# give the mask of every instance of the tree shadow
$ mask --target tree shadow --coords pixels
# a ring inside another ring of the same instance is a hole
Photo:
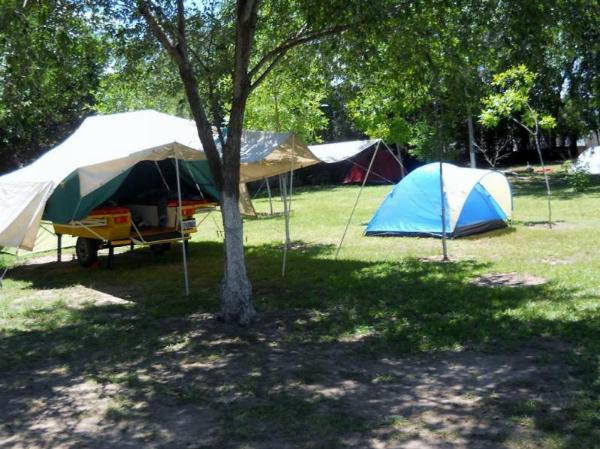
[[[191,298],[182,298],[176,291],[181,288],[180,255],[177,251],[153,260],[144,249],[120,255],[113,270],[86,271],[71,263],[19,267],[10,278],[29,282],[33,290],[62,290],[74,284],[127,300],[125,304],[76,307],[61,302],[25,312],[23,326],[0,332],[0,441],[22,447],[205,447],[310,448],[398,446],[419,444],[437,448],[452,443],[467,448],[500,447],[518,431],[521,410],[511,405],[542,401],[531,414],[532,433],[564,433],[564,448],[593,434],[597,418],[581,419],[577,413],[562,415],[566,399],[577,393],[589,401],[586,411],[592,411],[597,391],[590,379],[598,379],[597,344],[600,326],[594,316],[568,321],[541,314],[516,313],[540,301],[559,307],[569,303],[578,292],[556,285],[491,289],[474,285],[471,279],[487,271],[490,265],[472,260],[444,263],[407,259],[395,263],[331,259],[332,246],[304,245],[290,252],[288,276],[280,278],[281,253],[277,245],[248,246],[247,261],[260,320],[251,329],[225,326],[213,320],[222,268],[221,244],[194,242],[191,246]],[[547,391],[562,392],[556,398]],[[571,349],[577,343],[578,357]],[[567,380],[577,379],[576,388]]]
[[[600,176],[594,176],[590,178],[591,184],[582,192],[577,192],[573,190],[568,181],[568,174],[564,173],[553,173],[549,175],[549,180],[553,198],[565,200],[578,198],[584,195],[600,196]],[[518,196],[523,196],[546,197],[546,185],[542,174],[529,174],[527,177],[512,181],[511,184],[513,191],[513,195]]]

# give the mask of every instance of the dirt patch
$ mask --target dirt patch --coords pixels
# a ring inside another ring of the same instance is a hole
[[[397,449],[463,447],[485,449],[503,447],[515,437],[518,441],[538,441],[538,431],[512,419],[512,411],[542,400],[547,408],[560,410],[570,391],[564,380],[572,378],[556,344],[528,346],[511,354],[493,354],[469,351],[416,356],[376,356],[364,350],[363,342],[336,342],[297,346],[285,342],[293,317],[265,314],[254,329],[239,330],[217,323],[211,315],[205,314],[182,319],[165,319],[158,338],[162,346],[152,349],[150,339],[132,353],[122,354],[110,348],[80,351],[76,356],[44,359],[28,366],[0,373],[0,448],[138,448],[251,448],[262,449],[335,447]],[[52,334],[44,340],[52,346]]]
[[[508,273],[492,273],[472,279],[472,283],[479,286],[492,288],[503,287],[510,287],[514,288],[519,287],[537,286],[545,284],[546,280],[542,277],[530,275],[520,275],[514,272]]]

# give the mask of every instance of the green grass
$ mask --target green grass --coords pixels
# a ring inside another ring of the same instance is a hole
[[[600,182],[596,182],[584,193],[574,193],[561,174],[552,175],[554,230],[542,226],[546,216],[543,180],[537,175],[514,181],[515,211],[511,228],[448,242],[451,263],[440,263],[441,245],[438,239],[362,237],[364,227],[391,187],[366,187],[337,260],[333,257],[359,187],[299,188],[294,194],[291,233],[295,248],[289,254],[286,278],[281,277],[283,217],[246,219],[245,234],[248,271],[253,285],[254,303],[262,319],[254,329],[213,328],[197,333],[195,317],[218,311],[218,285],[222,272],[221,222],[208,216],[190,247],[191,298],[183,298],[179,248],[157,258],[144,249],[116,256],[115,269],[84,270],[73,263],[21,267],[9,273],[0,296],[0,372],[7,376],[49,364],[65,367],[68,372],[102,384],[120,385],[125,391],[107,411],[107,419],[127,420],[129,403],[152,397],[180,406],[208,405],[216,416],[219,438],[234,447],[273,436],[296,447],[343,447],[339,435],[376,429],[382,421],[351,413],[345,400],[304,393],[289,386],[325,383],[329,373],[320,361],[290,368],[289,372],[265,371],[274,350],[308,351],[314,348],[347,347],[363,361],[461,351],[506,354],[528,346],[539,347],[539,358],[553,346],[568,369],[575,385],[561,410],[554,410],[540,399],[517,403],[490,400],[489,406],[507,421],[538,432],[533,440],[513,440],[503,432],[499,438],[509,447],[534,447],[538,444],[561,448],[598,447],[600,423],[600,196]],[[175,377],[163,380],[148,374],[150,364],[168,366],[170,358],[214,366],[206,376],[181,384],[176,382],[177,366],[167,367]],[[478,276],[499,271],[543,277],[545,285],[521,288],[485,288],[470,282]],[[380,389],[398,381],[392,374],[340,369],[339,377]],[[84,303],[97,292],[127,300],[127,304],[96,306]],[[249,372],[226,373],[232,357]],[[269,210],[266,197],[254,200],[259,213]],[[274,341],[264,329],[278,326]],[[0,266],[15,263],[8,256],[2,256]],[[244,400],[227,402],[231,394]],[[512,388],[530,388],[528,381]]]

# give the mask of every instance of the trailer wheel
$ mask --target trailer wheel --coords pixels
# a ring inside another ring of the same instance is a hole
[[[84,267],[90,267],[97,261],[98,257],[98,253],[99,241],[94,239],[79,237],[76,242],[76,251],[77,259],[80,265]]]
[[[160,243],[162,244],[151,245],[151,251],[156,255],[161,255],[163,254],[170,249],[171,245],[170,243]]]

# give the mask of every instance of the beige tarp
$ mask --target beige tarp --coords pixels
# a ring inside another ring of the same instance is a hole
[[[239,202],[239,209],[241,214],[247,216],[254,217],[258,216],[254,208],[246,183],[240,183]]]
[[[18,247],[28,250],[33,248],[46,202],[57,186],[72,172],[78,172],[82,197],[100,187],[142,160],[159,160],[170,158],[185,160],[206,160],[194,122],[154,111],[137,111],[111,115],[88,117],[70,137],[29,166],[0,177],[0,247]],[[298,168],[319,163],[301,139],[288,133],[252,132],[245,131],[242,137],[241,160],[241,181],[246,182],[287,172],[293,167]]]

